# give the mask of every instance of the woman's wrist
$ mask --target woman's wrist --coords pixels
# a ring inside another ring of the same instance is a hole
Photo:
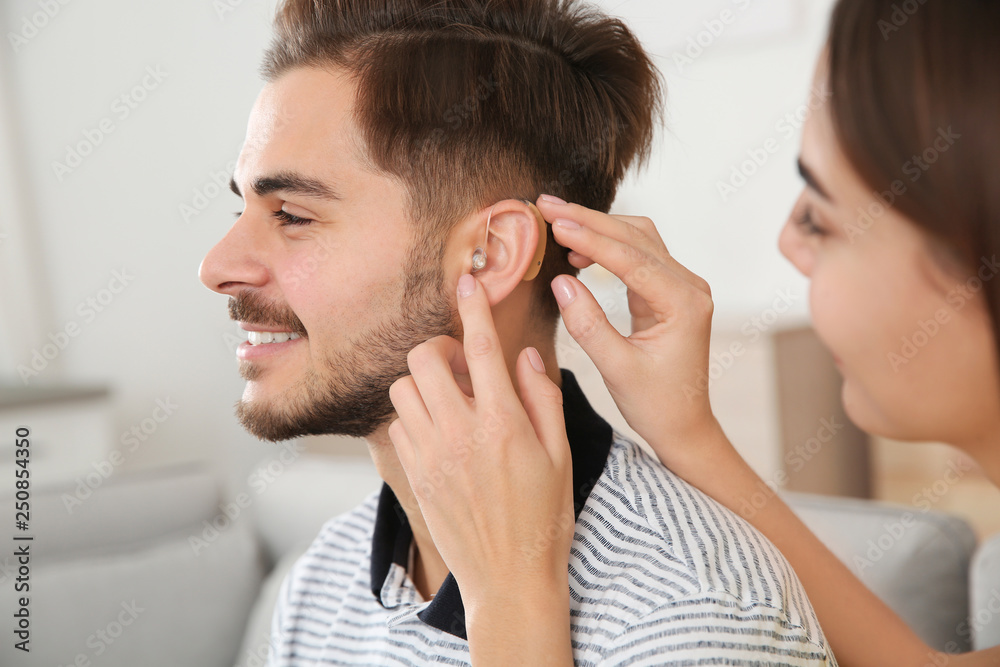
[[[739,457],[713,413],[709,416],[682,432],[671,430],[664,430],[645,439],[660,459],[661,463],[682,477],[704,469],[707,461],[730,462]]]
[[[747,504],[760,490],[762,481],[732,444],[714,416],[710,422],[704,424],[701,430],[688,432],[685,436],[673,435],[670,439],[664,438],[648,441],[663,465],[689,483],[747,520],[747,508],[753,509],[752,514],[758,514],[759,507]]]
[[[497,586],[492,594],[480,590],[466,606],[466,627],[470,646],[473,650],[472,663],[478,666],[507,665],[561,666],[574,664],[572,658],[568,574],[561,577],[546,577],[541,580],[527,578],[502,589]]]
[[[489,583],[482,586],[470,588],[467,592],[463,587],[463,595],[467,616],[491,617],[501,614],[512,614],[524,617],[538,617],[565,610],[568,617],[569,595],[568,570],[564,564],[560,571],[548,573],[530,573],[514,578],[492,578]]]

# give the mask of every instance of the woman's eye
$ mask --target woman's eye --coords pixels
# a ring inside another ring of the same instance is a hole
[[[796,217],[796,223],[803,232],[804,234],[809,235],[823,236],[826,232],[816,224],[811,208],[806,208],[802,214]]]
[[[298,217],[290,214],[283,210],[274,211],[274,217],[282,221],[282,226],[293,226],[306,225],[312,222],[312,220]]]

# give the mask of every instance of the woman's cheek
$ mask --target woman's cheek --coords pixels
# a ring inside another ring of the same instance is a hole
[[[839,312],[838,296],[836,292],[829,289],[827,277],[821,272],[814,274],[810,282],[809,293],[809,298],[811,318],[814,330],[817,336],[826,348],[835,356],[844,359],[843,340],[843,333],[839,330],[844,321],[844,314]]]
[[[884,416],[891,400],[892,393],[887,386],[887,378],[880,364],[881,354],[877,351],[885,346],[883,323],[870,313],[863,284],[856,285],[857,277],[848,274],[836,275],[822,268],[815,272],[810,288],[810,303],[815,334],[836,360],[838,369],[843,379],[841,395],[845,411],[850,419],[861,428],[870,432],[883,431],[889,427]]]

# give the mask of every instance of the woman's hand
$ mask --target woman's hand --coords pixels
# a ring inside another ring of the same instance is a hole
[[[662,462],[680,476],[734,512],[753,509],[744,516],[782,551],[806,588],[824,631],[843,665],[923,665],[944,655],[935,653],[852,573],[801,521],[777,495],[762,507],[748,503],[764,484],[728,441],[711,412],[707,389],[712,302],[708,285],[671,257],[650,219],[607,215],[578,206],[540,199],[538,205],[546,219],[552,221],[556,241],[572,250],[569,261],[580,269],[596,262],[618,276],[627,286],[633,333],[627,339],[616,332],[591,294],[578,280],[563,275],[552,281],[567,329],[595,363],[628,423],[650,444]],[[991,664],[987,655],[978,662],[955,659],[955,664]],[[577,230],[559,223],[564,220],[579,223]],[[576,298],[565,299],[566,288],[572,288]]]
[[[540,357],[532,347],[521,352],[515,367],[522,400],[513,388],[484,288],[469,274],[459,282],[458,308],[464,330],[464,344],[442,335],[415,347],[407,356],[411,374],[393,383],[389,394],[399,418],[390,425],[389,433],[434,543],[457,581],[470,616],[481,605],[497,607],[519,592],[537,591],[564,609],[568,647],[568,560],[575,527],[572,486],[572,465],[563,414],[561,391],[544,372]],[[463,297],[463,287],[472,291]]]
[[[705,441],[703,434],[718,430],[707,392],[711,321],[714,307],[708,283],[677,262],[670,254],[651,220],[641,217],[613,216],[544,196],[536,202],[546,220],[551,222],[556,241],[571,250],[570,263],[581,269],[597,263],[614,273],[626,286],[632,322],[632,335],[626,338],[618,334],[589,290],[577,279],[563,274],[551,283],[568,331],[594,362],[627,423],[652,446],[664,464],[671,467],[685,452],[677,447]]]

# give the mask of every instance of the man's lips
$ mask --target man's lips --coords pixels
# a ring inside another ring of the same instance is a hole
[[[247,341],[242,342],[237,348],[237,357],[241,360],[261,360],[281,354],[302,343],[306,339],[302,337],[278,343],[274,342],[254,345]]]
[[[241,360],[261,360],[278,355],[288,350],[306,338],[305,334],[278,327],[247,322],[238,321],[240,328],[248,332],[248,340],[240,344],[237,349],[237,357]],[[276,337],[285,338],[279,342],[272,339]]]

